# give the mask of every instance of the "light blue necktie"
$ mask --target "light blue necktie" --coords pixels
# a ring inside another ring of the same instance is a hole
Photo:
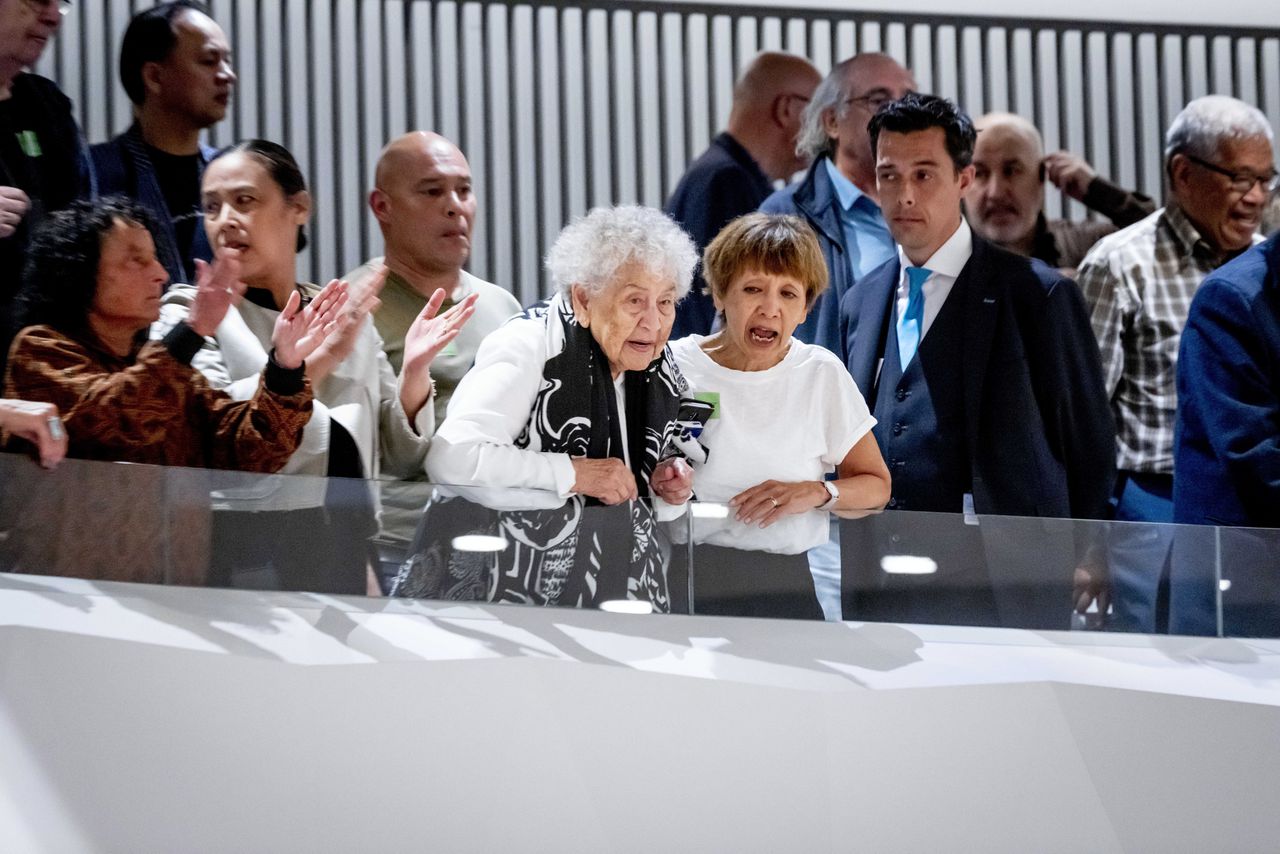
[[[904,373],[917,350],[922,334],[924,307],[924,300],[922,286],[932,271],[922,267],[908,266],[906,270],[909,288],[908,300],[905,312],[899,317],[897,325],[897,336],[901,368]]]

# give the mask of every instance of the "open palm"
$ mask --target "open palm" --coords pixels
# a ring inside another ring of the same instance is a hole
[[[295,290],[277,319],[272,336],[276,362],[282,367],[292,369],[302,366],[306,359],[333,335],[337,333],[342,310],[348,299],[346,282],[332,281],[305,308],[301,307],[301,297]]]

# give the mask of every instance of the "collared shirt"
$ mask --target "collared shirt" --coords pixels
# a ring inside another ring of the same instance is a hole
[[[924,301],[923,321],[920,336],[922,341],[940,311],[962,270],[972,254],[973,241],[971,228],[962,217],[960,225],[948,240],[940,246],[922,266],[932,271],[922,286]],[[914,266],[899,246],[897,250],[900,267],[900,274],[896,297],[896,317],[902,317],[907,307],[910,289],[906,271],[908,266]]]
[[[867,273],[894,257],[895,243],[886,223],[879,205],[875,202],[839,171],[828,157],[824,163],[838,199],[845,246],[852,281],[856,283]]]
[[[1093,329],[1099,345],[1103,374],[1117,424],[1118,469],[1168,474],[1173,472],[1173,446],[1176,409],[1176,366],[1180,340],[1193,297],[1204,278],[1224,261],[1199,233],[1184,212],[1172,204],[1127,228],[1102,239],[1082,262],[1078,280],[1089,308]]]

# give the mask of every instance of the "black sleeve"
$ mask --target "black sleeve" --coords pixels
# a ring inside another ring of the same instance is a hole
[[[1060,456],[1067,475],[1071,514],[1076,519],[1106,519],[1115,478],[1116,448],[1115,427],[1109,399],[1104,386],[1099,353],[1080,288],[1072,279],[1059,278],[1047,287],[1042,312],[1031,312],[1037,322],[1027,343],[1035,392],[1051,445]]]
[[[1095,177],[1088,186],[1083,201],[1086,206],[1110,219],[1120,229],[1139,221],[1154,212],[1156,208],[1155,202],[1149,197],[1135,191],[1128,191],[1100,177]]]

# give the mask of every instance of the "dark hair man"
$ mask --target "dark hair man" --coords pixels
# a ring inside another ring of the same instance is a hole
[[[881,208],[896,243],[896,256],[866,276],[840,303],[849,368],[877,418],[875,433],[893,478],[890,508],[954,514],[1099,518],[1105,515],[1113,478],[1114,430],[1083,301],[1075,284],[1042,265],[999,248],[974,235],[961,215],[961,198],[972,182],[975,133],[971,120],[947,100],[931,95],[910,94],[883,106],[868,125]],[[1016,559],[1005,553],[1002,568],[972,555],[983,552],[979,528],[961,523],[921,525],[917,517],[888,513],[876,534],[892,529],[897,548],[938,558],[940,587],[961,591],[955,596],[906,601],[907,611],[876,614],[873,618],[980,623],[1011,619],[999,603],[1001,592],[986,573],[1010,567],[1021,573],[1043,566],[1052,574],[1038,581],[1029,576],[1016,578],[1017,587],[1040,583],[1047,597],[1013,619],[1028,625],[1068,625],[1070,571],[1045,558],[1045,542],[1037,541],[1034,555]],[[858,606],[856,584],[845,586],[846,618],[857,617]],[[1067,530],[1063,561],[1075,559],[1075,544]]]
[[[92,146],[91,153],[102,193],[124,194],[148,208],[158,224],[156,252],[173,282],[195,281],[194,259],[211,260],[212,253],[203,229],[200,202],[200,176],[215,150],[200,144],[200,132],[224,119],[236,78],[231,66],[231,52],[225,35],[200,3],[182,0],[152,7],[133,17],[122,40],[119,77],[134,107],[134,125],[109,142]]]

